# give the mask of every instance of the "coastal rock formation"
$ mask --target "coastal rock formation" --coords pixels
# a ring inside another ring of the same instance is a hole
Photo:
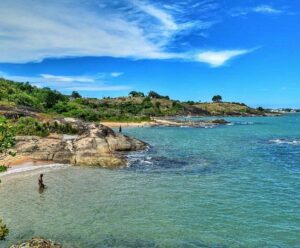
[[[50,240],[47,240],[41,237],[35,237],[28,241],[27,241],[17,245],[13,245],[9,247],[11,248],[59,248],[63,247],[59,244]]]
[[[201,120],[197,121],[185,120],[184,121],[175,119],[174,118],[170,118],[160,119],[156,118],[153,120],[155,124],[153,124],[153,126],[157,126],[174,127],[183,127],[181,126],[188,127],[201,128],[210,127],[218,125],[224,125],[229,123],[229,122],[223,119],[207,120]]]
[[[52,134],[47,137],[43,138],[35,136],[17,136],[16,139],[15,152],[20,156],[28,157],[33,160],[42,161],[52,161],[56,163],[66,163],[76,165],[93,165],[112,168],[126,165],[126,160],[120,152],[124,152],[142,150],[146,148],[147,144],[137,139],[126,136],[115,132],[111,129],[103,125],[91,123],[86,123],[72,119],[70,120],[64,119],[60,121],[69,121],[76,128],[80,131],[79,135],[72,135]]]

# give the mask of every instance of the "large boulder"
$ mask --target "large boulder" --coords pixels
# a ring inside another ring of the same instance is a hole
[[[78,122],[77,124],[72,118],[72,125],[76,127],[76,125],[79,126],[81,131],[79,135],[75,136],[65,137],[65,135],[52,134],[47,137],[43,138],[35,136],[20,136],[16,137],[16,144],[15,149],[17,154],[27,156],[33,160],[52,161],[58,163],[69,163],[75,165],[93,165],[112,168],[126,165],[126,160],[121,152],[141,150],[146,148],[147,144],[137,139],[120,134],[116,134],[113,130],[105,126],[99,124]]]
[[[60,248],[63,247],[59,244],[53,241],[44,239],[45,238],[39,237],[35,237],[31,239],[31,240],[23,242],[17,245],[13,245],[9,247],[12,248]]]

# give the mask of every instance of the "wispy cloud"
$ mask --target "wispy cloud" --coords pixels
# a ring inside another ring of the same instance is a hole
[[[43,80],[59,82],[68,82],[72,83],[77,82],[84,83],[91,82],[95,82],[95,79],[90,77],[80,76],[61,76],[46,74],[40,74],[40,75]]]
[[[167,12],[153,5],[137,0],[132,0],[132,3],[136,6],[141,10],[158,20],[163,24],[166,29],[171,30],[177,30],[178,28],[178,26],[172,16]]]
[[[74,91],[125,91],[130,89],[130,87],[128,86],[123,86],[119,85],[115,86],[102,85],[96,86],[89,86],[77,85],[79,86],[68,87],[63,90]]]
[[[77,0],[55,0],[42,2],[34,0],[0,0],[0,63],[16,63],[39,62],[46,58],[80,57],[87,56],[111,57],[135,59],[177,59],[207,63],[215,67],[220,66],[233,57],[244,54],[242,49],[239,54],[233,54],[228,51],[219,52],[218,59],[214,52],[208,51],[198,54],[193,53],[201,48],[194,45],[185,50],[181,48],[177,41],[191,33],[195,36],[205,37],[204,32],[213,26],[217,22],[211,13],[215,11],[219,6],[214,0],[186,1],[179,1],[166,5],[162,1],[134,0],[106,1],[90,0],[85,1]],[[44,79],[59,81],[88,82],[87,78],[51,77],[44,73]],[[260,7],[257,11],[273,11],[265,5]],[[120,72],[111,73],[112,78],[121,76]]]
[[[118,77],[122,76],[124,73],[122,72],[111,72],[110,75],[115,78]]]
[[[0,63],[23,63],[42,60],[49,57],[88,56],[103,56],[132,58],[165,59],[176,57],[176,54],[168,52],[167,44],[184,29],[195,29],[189,21],[176,21],[170,11],[160,6],[151,4],[145,1],[124,0],[107,2],[100,4],[98,0],[81,1],[57,0],[40,2],[33,0],[0,0],[0,7]],[[203,28],[198,25],[198,29]]]
[[[2,72],[0,72],[0,77],[19,82],[29,82],[34,85],[38,87],[50,87],[54,89],[57,89],[61,91],[66,91],[66,92],[74,90],[79,91],[121,91],[130,89],[130,86],[124,85],[116,85],[108,82],[110,77],[116,77],[112,75],[117,72],[107,73],[99,73],[95,75],[90,75],[88,76],[84,75],[80,76],[76,75],[66,76],[62,75],[40,74],[35,76],[31,76],[13,75]]]
[[[232,59],[238,56],[240,56],[248,53],[254,50],[252,49],[248,49],[250,50],[243,49],[245,50],[234,50],[214,51],[208,51],[202,52],[196,55],[195,59],[200,62],[203,62],[208,64],[212,67],[218,67],[222,66],[227,62]]]
[[[253,11],[257,13],[270,14],[279,14],[283,13],[283,10],[280,10],[273,7],[269,5],[260,5],[258,6],[254,8],[253,7]]]
[[[242,8],[236,8],[232,10],[231,9],[230,15],[234,17],[243,16],[245,16],[252,13],[268,15],[277,15],[281,14],[288,13],[284,8],[282,9],[276,8],[274,7],[275,6],[263,4],[265,5],[260,5],[252,7]]]

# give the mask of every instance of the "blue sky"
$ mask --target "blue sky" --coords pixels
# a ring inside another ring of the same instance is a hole
[[[176,1],[156,0],[122,0],[118,1],[88,0],[51,0],[47,1],[27,0],[0,0],[0,76],[19,81],[28,81],[40,87],[47,86],[68,94],[75,89],[84,96],[95,97],[127,95],[130,90],[148,91],[153,90],[175,99],[184,100],[209,101],[214,94],[221,94],[225,100],[244,102],[252,106],[277,107],[300,107],[300,4],[298,0],[254,1],[180,0]]]

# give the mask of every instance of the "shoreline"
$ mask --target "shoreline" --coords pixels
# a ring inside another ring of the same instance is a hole
[[[27,162],[16,165],[8,168],[9,169],[5,172],[0,173],[0,181],[4,179],[9,180],[9,179],[26,175],[29,175],[33,173],[37,174],[39,173],[43,173],[47,172],[51,170],[66,168],[70,166],[71,165],[66,164],[54,163],[46,163],[43,161],[37,161],[33,162]]]
[[[112,122],[104,121],[99,123],[110,128],[119,128],[121,125],[122,129],[124,127],[149,127],[157,125],[157,123],[152,121],[136,122]]]
[[[52,161],[40,160],[35,160],[29,157],[30,156],[19,155],[14,156],[16,157],[10,156],[9,156],[1,161],[7,168],[11,168],[13,167],[22,165],[30,163],[34,165],[35,164],[43,165],[47,165],[53,163]]]
[[[261,115],[227,115],[201,116],[177,116],[157,117],[153,117],[152,121],[133,122],[111,121],[104,121],[99,123],[101,124],[111,128],[128,127],[152,127],[166,124],[168,121],[174,122],[174,119],[179,117],[184,118],[206,118],[208,117],[218,119],[236,117],[244,118],[251,117],[249,118],[256,117],[279,117],[283,115],[281,112],[281,114],[275,113],[267,113],[269,114]],[[208,122],[205,120],[203,120],[203,123]]]

